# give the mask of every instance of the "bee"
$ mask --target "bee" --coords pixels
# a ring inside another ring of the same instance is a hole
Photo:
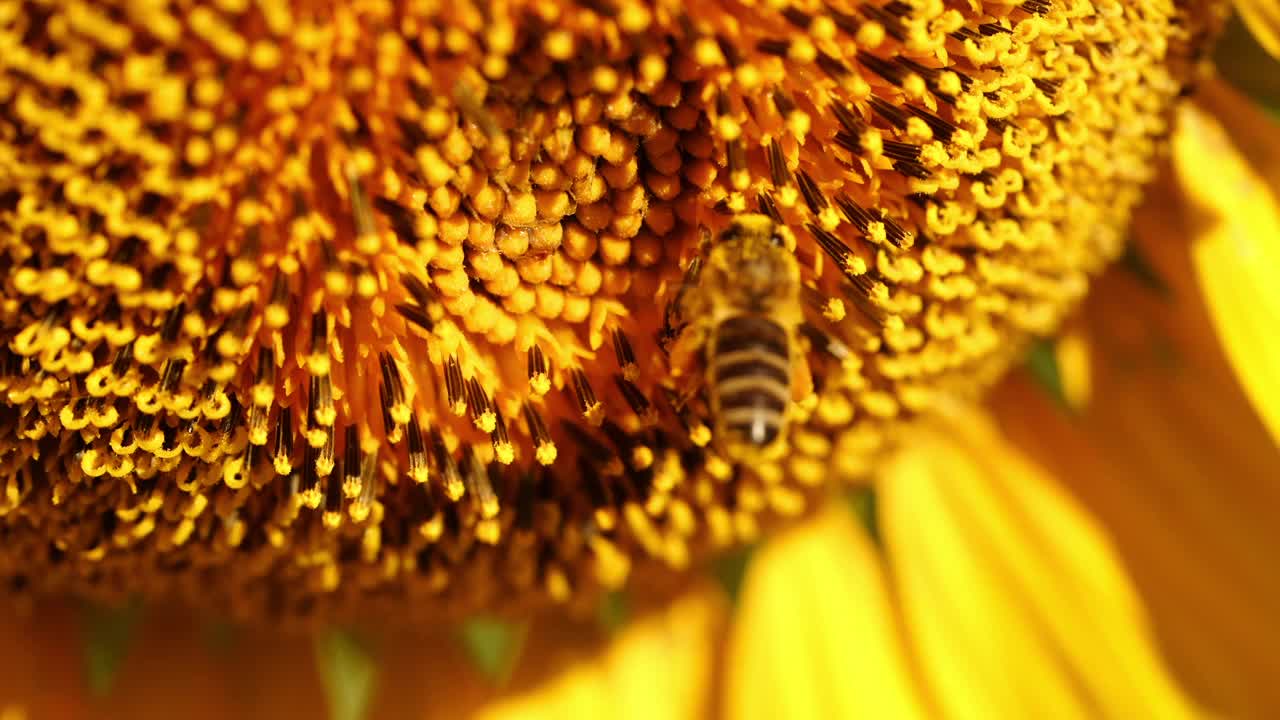
[[[674,376],[697,364],[702,364],[716,447],[730,459],[743,462],[775,460],[781,453],[790,400],[805,391],[797,377],[807,377],[803,355],[798,350],[798,331],[804,321],[799,264],[794,255],[795,240],[787,228],[763,214],[737,215],[717,238],[708,243],[701,258],[695,259],[671,313],[684,323],[676,332],[669,352]]]

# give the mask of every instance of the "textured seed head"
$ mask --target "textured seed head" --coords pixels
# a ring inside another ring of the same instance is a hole
[[[588,599],[640,569],[682,568],[707,551],[750,540],[772,516],[798,514],[826,484],[863,476],[906,417],[928,410],[938,393],[971,392],[991,381],[1030,335],[1049,332],[1087,289],[1089,275],[1120,252],[1124,228],[1216,8],[1131,1],[1028,0],[1024,3],[676,2],[340,3],[321,11],[305,3],[48,3],[0,1],[0,438],[4,569],[17,586],[112,595],[130,591],[215,605],[243,616],[316,617],[388,604],[404,616]],[[790,228],[805,288],[800,346],[813,386],[794,401],[782,461],[744,468],[719,455],[696,372],[677,375],[662,352],[668,314],[703,238],[743,212],[764,212]]]

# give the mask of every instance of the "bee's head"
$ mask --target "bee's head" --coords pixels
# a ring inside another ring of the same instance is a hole
[[[766,215],[749,214],[736,216],[730,224],[718,237],[712,248],[712,261],[707,269],[724,274],[717,284],[736,297],[735,302],[744,306],[752,306],[768,302],[768,298],[799,282],[798,272],[793,253],[796,241],[789,230]]]
[[[786,226],[776,222],[769,215],[759,214],[743,214],[735,216],[728,226],[719,236],[718,243],[739,243],[746,249],[754,247],[770,247],[781,248],[789,252],[795,252],[795,239]]]

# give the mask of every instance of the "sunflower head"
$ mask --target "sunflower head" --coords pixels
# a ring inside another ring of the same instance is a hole
[[[1050,332],[1087,289],[1089,275],[1121,252],[1124,228],[1217,6],[1048,0],[1014,3],[852,2],[343,2],[324,8],[293,2],[48,3],[0,1],[0,327],[3,562],[15,587],[179,597],[248,615],[316,616],[386,604],[411,615],[584,599],[625,581],[631,568],[681,568],[708,551],[751,540],[770,518],[800,514],[827,485],[861,477],[907,418],[930,409],[940,394],[971,393],[992,381],[1031,335]],[[677,372],[664,341],[682,332],[668,322],[706,243],[748,213],[784,228],[787,256],[799,277],[790,350],[806,369],[785,409],[784,452],[765,463],[744,463],[723,449],[703,367]]]

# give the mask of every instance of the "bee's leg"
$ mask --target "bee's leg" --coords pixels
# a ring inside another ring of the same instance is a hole
[[[695,257],[686,269],[673,297],[668,302],[664,310],[664,320],[663,327],[660,333],[660,341],[664,351],[670,352],[670,346],[682,332],[684,328],[690,321],[688,303],[689,292],[698,285],[702,262],[701,257]]]
[[[806,353],[801,351],[793,353],[791,360],[791,376],[792,406],[791,411],[798,421],[804,422],[817,406],[818,398],[815,392],[812,373]]]
[[[699,371],[702,365],[702,353],[707,337],[707,330],[703,323],[693,322],[686,325],[679,333],[669,347],[669,359],[670,375],[674,378],[682,378],[691,375],[697,377],[701,375]]]

